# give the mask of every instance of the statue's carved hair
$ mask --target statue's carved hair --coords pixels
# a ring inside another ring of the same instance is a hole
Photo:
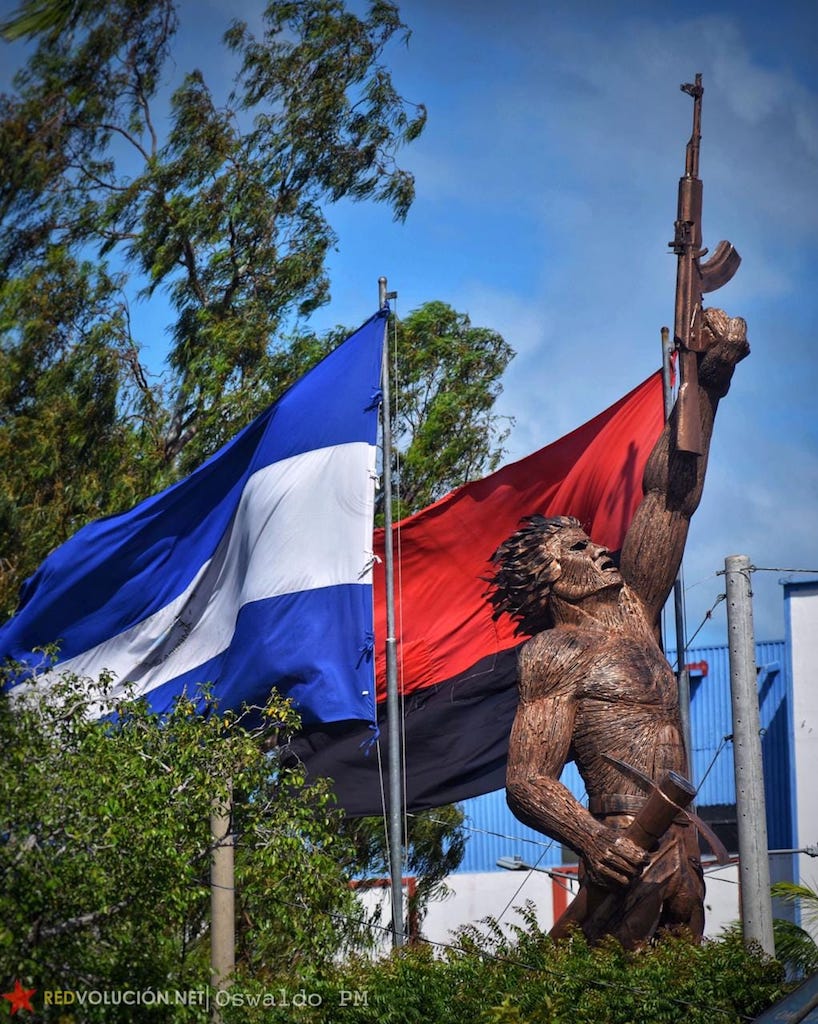
[[[533,635],[553,625],[548,599],[552,583],[558,578],[559,568],[556,558],[543,548],[547,539],[563,529],[582,526],[577,518],[566,516],[547,517],[540,515],[531,515],[521,520],[522,526],[497,548],[490,561],[497,567],[494,576],[485,577],[490,586],[486,596],[494,608],[493,618],[498,619],[504,612],[517,622],[515,633]]]

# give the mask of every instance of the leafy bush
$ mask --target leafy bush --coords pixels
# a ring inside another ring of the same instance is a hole
[[[540,931],[529,908],[523,911],[524,922],[508,935],[493,921],[487,920],[483,931],[470,926],[457,933],[449,947],[436,950],[427,944],[404,948],[381,960],[352,959],[306,982],[302,979],[282,980],[276,990],[280,1003],[253,1014],[246,1002],[225,1012],[225,1021],[255,1021],[276,1024],[297,1020],[313,1024],[593,1024],[657,1024],[682,1020],[687,1024],[735,1024],[752,1018],[771,1004],[785,991],[781,966],[732,938],[696,945],[683,936],[669,937],[638,952],[628,952],[613,941],[592,949],[579,934],[556,944]],[[291,1001],[300,990],[302,1006]]]
[[[160,721],[143,700],[115,701],[108,698],[110,680],[95,682],[68,675],[55,685],[25,684],[26,694],[12,698],[0,688],[0,750],[4,751],[0,786],[0,986],[17,979],[38,990],[132,991],[205,989],[209,981],[210,817],[214,799],[226,799],[232,782],[238,929],[237,974],[261,980],[327,963],[353,935],[348,924],[359,908],[344,868],[353,852],[339,830],[340,817],[324,783],[306,788],[301,770],[282,767],[242,716],[222,712],[207,698],[202,712],[196,701],[182,697]],[[288,702],[274,697],[260,712],[266,731],[291,729],[299,722]],[[126,1020],[175,1019],[170,1008],[164,1018],[155,1008],[133,1007]],[[111,1020],[109,1007],[86,1007],[74,1020]],[[180,1007],[180,1021],[197,1019],[189,1007]]]

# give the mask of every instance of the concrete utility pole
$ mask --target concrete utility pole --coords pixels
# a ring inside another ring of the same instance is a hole
[[[725,558],[728,635],[733,721],[733,738],[739,853],[739,870],[744,944],[757,942],[766,954],[775,956],[773,935],[764,784],[763,776],[751,588],[750,583],[751,564],[748,556],[736,555]]]
[[[215,799],[212,804],[210,823],[211,841],[211,983],[215,991],[226,988],[230,982],[235,969],[235,889],[234,866],[234,836],[232,830],[232,791],[225,800]],[[214,1015],[214,1021],[218,1021],[220,1017],[217,1009]]]

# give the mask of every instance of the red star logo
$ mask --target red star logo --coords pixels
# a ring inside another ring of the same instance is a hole
[[[31,999],[36,990],[32,988],[29,990],[24,989],[19,980],[16,980],[12,992],[4,994],[3,999],[8,1000],[11,1005],[10,1014],[15,1014],[18,1010],[25,1009],[33,1011]]]

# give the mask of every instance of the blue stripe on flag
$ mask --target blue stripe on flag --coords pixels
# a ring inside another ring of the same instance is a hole
[[[174,687],[161,667],[181,663],[180,679],[211,679],[225,707],[259,699],[257,688],[245,698],[240,678],[202,674],[208,664],[237,665],[230,638],[244,604],[276,598],[292,590],[357,586],[366,596],[352,621],[346,595],[321,627],[298,630],[292,625],[284,631],[285,650],[278,655],[265,637],[252,638],[242,660],[267,659],[257,678],[286,678],[291,689],[297,688],[290,666],[302,658],[299,681],[324,670],[310,670],[310,637],[328,635],[336,621],[344,624],[358,647],[372,631],[370,574],[374,457],[385,312],[379,312],[189,477],[123,514],[92,522],[51,554],[24,586],[20,610],[0,631],[0,659],[9,656],[36,669],[43,664],[32,648],[58,642],[60,666],[89,676],[111,668],[122,683],[133,674],[140,688]],[[302,710],[312,721],[374,716],[374,700],[368,697],[363,715],[356,665],[351,667],[348,708],[341,696],[327,719],[318,704],[303,703]],[[196,661],[197,644],[204,639],[201,662]],[[348,664],[335,670],[333,678],[343,676]],[[318,664],[328,664],[319,651]]]
[[[216,680],[220,706],[238,708],[242,703],[263,705],[272,687],[292,698],[304,725],[350,719],[375,720],[372,634],[362,635],[349,629],[348,623],[365,620],[371,613],[371,590],[357,585],[343,585],[286,595],[245,605],[240,612],[231,647],[208,661],[145,694],[153,710],[163,713],[170,709],[175,698],[185,689],[191,697],[198,684]]]

